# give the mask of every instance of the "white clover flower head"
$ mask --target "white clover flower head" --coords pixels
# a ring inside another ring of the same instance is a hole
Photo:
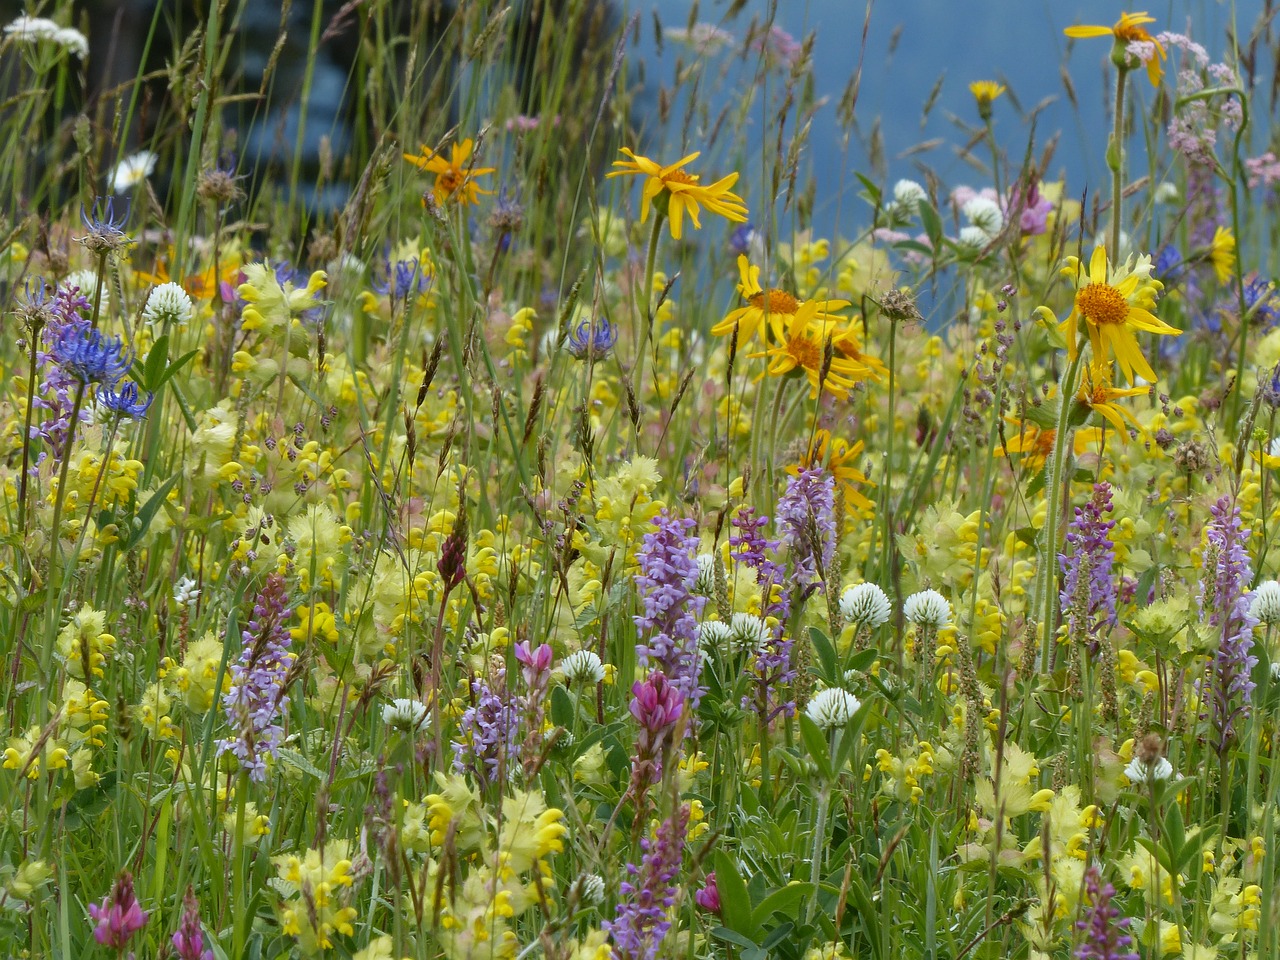
[[[732,615],[729,625],[730,636],[729,641],[733,649],[738,652],[755,653],[763,648],[769,637],[770,630],[767,623],[761,618],[745,612],[737,612]]]
[[[1160,204],[1173,204],[1179,202],[1180,196],[1178,188],[1176,184],[1170,181],[1161,181],[1156,187],[1153,193],[1154,202]]]
[[[110,177],[110,186],[113,192],[119,193],[132,189],[148,177],[154,172],[158,156],[152,151],[144,150],[122,159],[115,167]]]
[[[143,320],[154,328],[162,329],[168,324],[180,329],[186,325],[193,313],[193,303],[186,291],[177,283],[167,282],[152,289],[143,311]]]
[[[936,590],[928,589],[913,594],[905,600],[903,611],[906,619],[919,626],[940,630],[950,625],[952,621],[952,611],[950,603]]]
[[[847,725],[861,705],[859,700],[846,690],[839,688],[828,688],[819,692],[811,699],[806,707],[806,714],[817,726],[825,731],[841,728]]]
[[[716,561],[714,554],[709,552],[698,554],[696,558],[698,573],[694,588],[695,592],[709,597],[714,591],[715,587],[714,573]]]
[[[1250,609],[1251,616],[1263,624],[1272,625],[1280,623],[1280,582],[1269,580],[1258,585],[1253,594]]]
[[[971,225],[978,227],[990,238],[996,236],[1004,227],[1004,217],[999,205],[996,201],[984,196],[978,195],[968,200],[962,208],[962,212]]]
[[[586,905],[594,905],[604,902],[605,888],[603,878],[593,873],[583,873],[571,885],[569,895],[572,900],[576,891],[576,898],[579,903]]]
[[[1145,762],[1135,756],[1124,770],[1125,775],[1133,784],[1148,783],[1167,780],[1173,775],[1173,768],[1170,762],[1164,757],[1158,757],[1149,762]]]
[[[713,652],[728,649],[732,641],[733,631],[730,624],[717,620],[707,620],[698,624],[697,630],[699,645],[705,652]]]
[[[969,225],[960,229],[956,242],[959,247],[972,251],[976,251],[985,247],[991,239],[990,235],[979,226]]]
[[[566,656],[561,662],[560,669],[566,683],[598,683],[604,680],[605,672],[601,659],[595,652],[588,650],[580,650]]]
[[[382,713],[383,722],[396,729],[406,733],[411,733],[422,727],[427,721],[429,714],[427,707],[421,701],[409,698],[395,698],[391,703],[384,705]]]
[[[903,206],[913,205],[927,198],[926,190],[918,182],[908,179],[900,179],[895,184],[893,189],[894,203]]]
[[[848,623],[873,629],[888,621],[892,613],[892,606],[884,591],[876,584],[863,582],[849,587],[840,595],[839,608],[844,619]]]
[[[99,280],[97,273],[93,270],[83,269],[69,273],[59,284],[59,289],[66,291],[76,288],[81,295],[92,301],[98,286]],[[104,303],[108,289],[104,284],[103,289]]]
[[[193,605],[200,595],[200,591],[197,587],[195,580],[187,577],[182,577],[176,582],[174,590],[174,601],[177,606],[186,607]]]

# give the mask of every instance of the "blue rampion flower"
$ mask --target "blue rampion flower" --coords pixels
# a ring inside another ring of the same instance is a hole
[[[618,334],[616,329],[606,318],[589,318],[581,321],[567,336],[567,346],[571,354],[578,359],[586,359],[588,355],[598,358],[606,354],[616,343]]]
[[[143,399],[139,399],[139,390],[136,383],[130,381],[120,384],[117,388],[103,387],[98,391],[97,400],[100,406],[117,414],[122,417],[137,419],[145,415],[154,398],[154,394],[149,391]]]
[[[112,386],[126,374],[132,364],[132,353],[126,351],[120,338],[103,336],[100,330],[92,329],[86,322],[71,323],[61,331],[52,346],[51,353],[54,360],[63,370],[83,383],[100,383]]]
[[[385,277],[375,275],[370,283],[377,292],[389,295],[392,300],[406,300],[410,295],[424,292],[430,284],[430,277],[425,275],[417,258],[410,258],[396,262],[393,266],[389,261],[385,267]]]

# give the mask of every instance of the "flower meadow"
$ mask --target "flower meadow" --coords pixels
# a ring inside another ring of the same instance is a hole
[[[214,3],[156,73],[88,97],[84,65],[109,51],[59,4],[5,26],[0,229],[0,717],[0,939],[7,957],[667,960],[1280,957],[1280,636],[1280,296],[1275,291],[1279,149],[1267,139],[1271,79],[1255,69],[1270,23],[1224,41],[1134,10],[1066,29],[1065,75],[1105,70],[1107,103],[1075,107],[1106,167],[1098,183],[1060,163],[1004,82],[973,76],[957,140],[973,177],[949,184],[922,165],[858,173],[858,207],[826,233],[808,163],[814,119],[855,134],[864,72],[828,101],[814,89],[812,39],[738,6],[675,26],[586,3],[542,5],[534,18],[497,3],[400,5],[375,1],[312,17],[302,97],[326,43],[354,39],[355,137],[322,137],[317,169],[303,168],[304,112],[280,127],[275,160],[243,150],[241,124],[268,95],[284,32],[259,91],[239,87],[231,51],[245,3]],[[645,78],[632,59],[640,30],[680,53],[674,75]]]

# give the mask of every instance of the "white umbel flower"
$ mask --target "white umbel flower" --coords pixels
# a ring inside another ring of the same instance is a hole
[[[1269,580],[1259,584],[1254,593],[1250,608],[1251,615],[1262,624],[1272,625],[1280,623],[1280,582]]]
[[[64,27],[49,19],[22,15],[6,25],[4,29],[5,36],[18,42],[31,43],[42,41],[48,41],[83,60],[88,54],[88,42],[84,34],[74,28]]]
[[[177,606],[184,607],[189,607],[193,605],[200,595],[200,591],[196,585],[196,581],[187,577],[181,577],[174,587],[174,601]]]
[[[605,672],[601,659],[595,652],[588,650],[579,650],[565,657],[560,664],[560,669],[566,683],[598,683],[604,680]]]
[[[844,727],[850,721],[861,705],[859,700],[849,692],[840,688],[828,688],[817,693],[809,702],[806,708],[806,715],[820,728],[827,731]]]
[[[892,612],[890,601],[882,589],[876,584],[863,582],[847,588],[840,597],[839,608],[844,619],[848,623],[873,629],[888,621]]]
[[[383,722],[390,726],[407,733],[411,733],[423,726],[428,718],[428,711],[426,706],[418,700],[407,698],[397,698],[383,707],[382,716]]]
[[[949,601],[935,590],[929,589],[914,594],[907,598],[904,604],[904,615],[907,620],[919,626],[940,630],[950,625],[952,618],[952,611]]]
[[[124,158],[115,167],[110,177],[110,188],[115,193],[121,193],[137,186],[154,172],[158,157],[155,152],[144,150]]]
[[[189,295],[178,283],[167,282],[154,288],[151,292],[143,311],[143,320],[154,328],[163,329],[167,324],[180,329],[184,327],[192,316],[193,304]]]
[[[1164,757],[1160,757],[1149,763],[1145,763],[1135,756],[1125,768],[1124,774],[1133,784],[1148,783],[1168,780],[1174,771],[1170,762]]]

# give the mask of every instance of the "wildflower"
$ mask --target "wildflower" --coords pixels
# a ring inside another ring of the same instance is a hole
[[[385,266],[385,278],[375,275],[370,283],[377,292],[388,295],[391,300],[405,302],[410,296],[424,293],[430,287],[431,277],[423,268],[417,257],[397,261],[393,264],[389,262]]]
[[[1112,387],[1112,367],[1110,361],[1090,358],[1090,363],[1081,381],[1076,399],[1106,419],[1116,430],[1120,437],[1127,439],[1129,435],[1129,423],[1141,433],[1142,427],[1128,409],[1113,402],[1117,399],[1145,395],[1149,392],[1147,387],[1118,388]]]
[[[759,282],[760,267],[751,264],[744,253],[737,258],[740,279],[737,288],[747,305],[732,310],[710,330],[714,336],[731,336],[737,329],[737,341],[741,346],[758,335],[763,343],[774,318],[787,326],[800,315],[806,325],[811,322],[826,323],[838,319],[830,312],[850,307],[848,300],[800,300],[789,292],[775,288],[764,289]]]
[[[938,631],[946,628],[952,621],[952,612],[950,603],[936,590],[928,589],[913,594],[906,599],[903,610],[905,618],[916,625]]]
[[[566,683],[598,684],[605,679],[605,670],[601,659],[595,652],[588,650],[580,650],[566,656],[561,662],[560,669]]]
[[[713,55],[734,41],[733,34],[711,23],[697,22],[691,28],[675,27],[664,27],[663,37],[668,41],[686,44],[695,52],[701,55]]]
[[[93,933],[98,943],[121,952],[136,933],[144,927],[148,920],[148,913],[142,910],[135,897],[132,875],[126,871],[117,877],[111,893],[100,905],[90,904],[88,908],[91,917],[96,923]]]
[[[145,415],[154,399],[154,394],[149,391],[144,399],[139,399],[139,391],[136,384],[130,381],[118,385],[114,388],[104,386],[97,394],[96,399],[99,406],[123,418],[138,419]]]
[[[246,265],[241,269],[245,279],[235,291],[246,304],[242,312],[241,328],[246,331],[261,330],[265,336],[278,335],[289,330],[293,319],[323,306],[320,293],[328,284],[328,275],[323,270],[312,272],[303,287],[297,287],[294,280],[301,278],[291,270],[272,270],[266,261]],[[286,273],[282,280],[280,272]]]
[[[605,886],[603,878],[597,874],[591,873],[583,873],[577,877],[569,889],[567,897],[570,902],[576,902],[590,906],[603,903],[605,895]]]
[[[406,733],[411,733],[423,727],[429,716],[428,708],[421,701],[409,698],[396,698],[391,703],[384,705],[382,712],[382,723]]]
[[[1132,384],[1135,375],[1152,382],[1157,378],[1139,347],[1134,333],[1140,331],[1176,336],[1181,332],[1155,317],[1150,311],[1163,284],[1151,278],[1152,261],[1146,256],[1128,260],[1119,269],[1111,269],[1105,248],[1099,244],[1094,251],[1086,272],[1076,257],[1068,257],[1061,273],[1075,281],[1077,289],[1071,312],[1059,326],[1067,341],[1069,356],[1074,359],[1079,348],[1077,327],[1083,318],[1096,357],[1105,359],[1115,354],[1122,372]]]
[[[994,240],[1004,228],[1004,215],[999,203],[993,198],[979,194],[965,202],[961,211],[970,224],[982,231],[987,241]],[[985,242],[978,245],[985,246]]]
[[[82,60],[88,55],[88,40],[79,30],[61,26],[49,19],[21,15],[4,27],[5,37],[24,43],[36,43],[42,41],[47,41]]]
[[[236,731],[235,736],[218,741],[218,754],[230,752],[239,760],[241,769],[254,781],[261,782],[266,778],[266,758],[277,754],[283,733],[277,719],[289,704],[284,684],[294,656],[288,650],[291,640],[287,626],[286,589],[283,577],[274,574],[268,577],[255,602],[252,618],[242,632],[243,647],[239,658],[230,668],[231,688],[223,697],[224,712],[228,721]]]
[[[1112,510],[1112,495],[1109,483],[1101,482],[1095,485],[1090,500],[1075,509],[1075,516],[1065,537],[1065,553],[1058,555],[1063,577],[1060,596],[1062,607],[1067,616],[1069,635],[1075,639],[1096,642],[1103,627],[1117,623],[1115,586],[1113,571],[1115,551],[1109,536],[1116,521],[1104,519],[1104,515]]]
[[[778,502],[777,519],[784,541],[790,549],[796,582],[801,586],[807,586],[819,579],[825,580],[831,575],[837,539],[834,518],[834,478],[820,467],[800,471],[797,475],[788,479],[786,490]]]
[[[81,219],[89,231],[89,235],[79,240],[87,249],[96,254],[117,252],[133,242],[122,230],[129,217],[130,207],[128,201],[124,205],[123,211],[117,216],[113,198],[109,197],[104,200],[95,197],[91,212],[87,212],[81,205]]]
[[[1126,777],[1134,784],[1145,783],[1152,783],[1169,779],[1173,772],[1172,764],[1165,758],[1160,755],[1148,761],[1144,761],[1135,756],[1127,766],[1124,772]]]
[[[727,626],[727,642],[730,648],[736,652],[753,654],[763,649],[772,634],[770,626],[761,618],[747,612],[734,612]],[[706,636],[700,633],[704,640]]]
[[[167,282],[154,288],[151,292],[142,313],[143,320],[151,327],[166,330],[171,326],[180,329],[185,328],[193,313],[193,304],[190,296],[180,284]]]
[[[701,154],[695,152],[665,167],[624,147],[620,150],[631,159],[615,161],[613,165],[617,168],[606,177],[641,174],[647,178],[642,189],[641,222],[646,222],[652,204],[669,218],[672,237],[679,241],[683,231],[683,219],[686,211],[695,228],[700,229],[699,213],[701,206],[733,222],[746,222],[747,209],[743,200],[728,189],[739,179],[735,172],[709,185],[701,185],[699,176],[681,169]]]
[[[1163,70],[1161,63],[1167,56],[1163,45],[1146,30],[1144,25],[1155,21],[1144,12],[1126,13],[1111,27],[1092,25],[1079,25],[1066,28],[1064,32],[1066,36],[1077,39],[1110,36],[1114,38],[1113,60],[1126,69],[1130,68],[1130,59],[1129,45],[1135,42],[1152,44],[1154,55],[1145,61],[1146,71],[1152,86],[1158,86]]]
[[[455,773],[471,772],[480,783],[498,783],[507,769],[507,762],[516,750],[520,732],[520,715],[518,703],[492,687],[484,680],[477,677],[471,683],[473,706],[467,708],[457,723],[461,740],[453,742],[454,752],[452,768]],[[494,682],[499,685],[506,675],[500,671]]]
[[[60,368],[83,384],[95,383],[114,384],[127,372],[132,363],[132,354],[126,351],[120,338],[104,337],[101,331],[90,328],[86,322],[77,322],[68,325],[59,331],[50,349],[50,357]]]
[[[667,679],[661,672],[654,672],[643,682],[637,681],[632,688],[633,698],[629,707],[630,713],[640,726],[640,736],[637,743],[652,747],[661,745],[679,722],[684,712],[684,697]]]
[[[696,520],[673,517],[665,510],[652,520],[654,529],[645,535],[637,557],[641,570],[634,580],[642,598],[644,612],[633,618],[644,642],[636,647],[639,664],[660,670],[695,709],[703,692],[699,682],[702,663],[697,641],[696,618],[706,604],[706,598],[694,593],[698,577],[698,567],[695,557],[699,541],[688,533],[696,527]]]
[[[706,876],[705,883],[703,887],[695,893],[695,901],[703,909],[718,916],[721,912],[721,903],[717,884],[715,871],[710,871]]]
[[[604,926],[613,941],[616,956],[622,960],[655,960],[671,923],[668,913],[675,901],[689,811],[688,804],[680,804],[670,816],[660,824],[655,838],[643,837],[640,844],[644,854],[640,866],[628,863],[626,869],[629,878],[620,884],[620,901],[613,921],[605,921]]]
[[[840,613],[846,622],[858,626],[873,629],[888,621],[892,613],[892,608],[888,597],[878,585],[871,583],[860,583],[846,589],[841,595],[839,602]]]
[[[118,193],[131,189],[143,181],[154,172],[158,155],[151,151],[145,150],[123,158],[115,167],[110,177],[110,186],[113,192]]]
[[[1119,912],[1112,902],[1116,890],[1110,883],[1103,885],[1097,867],[1090,867],[1085,873],[1085,898],[1088,904],[1088,916],[1076,921],[1076,928],[1085,934],[1084,940],[1073,956],[1078,960],[1140,960],[1140,954],[1132,949],[1133,939],[1128,933],[1129,922],[1128,918],[1120,918]]]
[[[493,194],[491,190],[483,190],[476,182],[476,178],[493,173],[495,168],[477,168],[471,159],[474,143],[470,137],[451,146],[449,159],[424,145],[419,155],[403,154],[404,159],[420,169],[436,175],[433,191],[435,199],[441,202],[455,197],[462,204],[477,204],[481,195]]]
[[[1251,694],[1254,687],[1250,674],[1258,659],[1250,653],[1254,642],[1253,630],[1257,622],[1252,615],[1248,585],[1252,578],[1250,559],[1245,547],[1250,531],[1242,525],[1239,507],[1224,495],[1210,508],[1211,518],[1205,529],[1205,574],[1199,606],[1211,625],[1220,629],[1218,647],[1211,669],[1210,690],[1204,692],[1212,701],[1212,723],[1215,734],[1214,749],[1221,755],[1235,738],[1235,719],[1249,716]]]
[[[786,469],[788,476],[797,477],[804,470],[824,467],[842,488],[846,501],[863,510],[870,510],[873,506],[870,500],[859,491],[858,485],[874,485],[855,464],[864,451],[864,442],[860,440],[850,445],[844,438],[834,437],[827,429],[817,429],[808,453],[799,464],[789,465]]]
[[[1271,626],[1280,623],[1280,583],[1275,580],[1268,580],[1259,584],[1253,592],[1250,609],[1250,615],[1259,622]]]
[[[618,335],[617,328],[606,318],[593,317],[582,320],[567,336],[567,345],[570,353],[577,359],[597,359],[605,356],[616,343]]]
[[[1219,284],[1227,284],[1231,278],[1236,264],[1236,239],[1230,230],[1222,226],[1218,226],[1210,243],[1208,256],[1214,270],[1216,278]]]
[[[209,947],[200,920],[199,905],[190,886],[184,898],[184,908],[178,929],[172,936],[171,943],[178,960],[214,960],[215,955]]]
[[[829,731],[844,728],[856,713],[861,705],[859,700],[847,691],[840,688],[827,688],[816,694],[805,708],[806,715],[822,730]]]
[[[992,103],[1007,90],[1005,86],[994,81],[982,80],[969,83],[969,90],[974,98],[981,118],[985,119],[990,118]]]
[[[302,952],[309,955],[333,948],[334,934],[350,936],[355,932],[351,922],[358,916],[356,909],[346,905],[347,892],[353,886],[352,865],[346,841],[330,841],[321,849],[308,849],[300,859],[295,853],[271,858],[278,871],[274,888],[284,899],[278,908],[282,932],[297,939]]]
[[[729,246],[732,252],[739,255],[745,255],[749,254],[757,256],[763,253],[762,237],[752,223],[748,222],[734,229],[730,237]]]
[[[798,311],[786,320],[770,313],[769,324],[775,340],[762,351],[750,354],[752,358],[768,358],[767,372],[769,376],[782,377],[799,370],[807,377],[811,386],[811,397],[816,398],[822,390],[840,399],[847,398],[850,387],[874,374],[869,368],[845,357],[835,355],[833,338],[823,325],[813,326],[813,317]]]

